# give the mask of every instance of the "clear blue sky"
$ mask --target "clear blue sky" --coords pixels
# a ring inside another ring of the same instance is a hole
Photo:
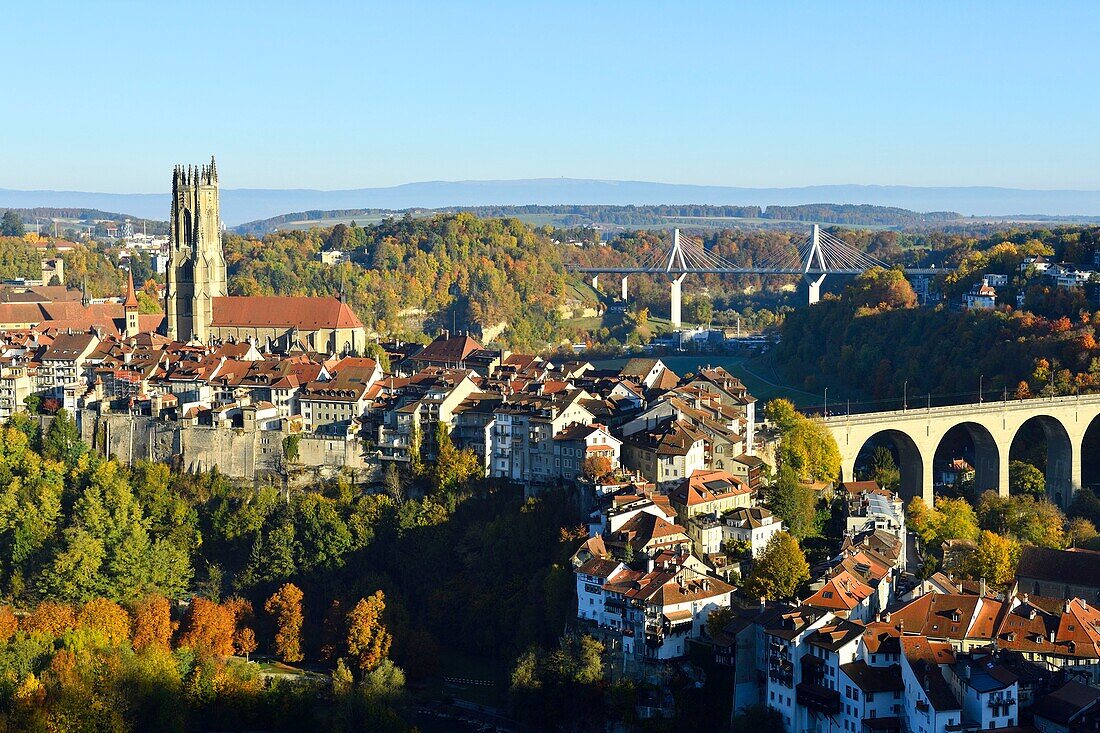
[[[624,2],[246,2],[239,0],[167,2],[41,2],[11,2],[4,9],[0,61],[5,103],[0,123],[0,187],[137,192],[165,191],[171,165],[217,156],[225,187],[348,188],[428,180],[575,177],[754,186],[860,183],[1100,189],[1100,95],[1095,94],[1100,63],[1100,2],[970,2],[672,3]]]

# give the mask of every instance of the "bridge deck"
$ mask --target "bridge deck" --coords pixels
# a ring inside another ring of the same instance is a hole
[[[1038,397],[1021,400],[1016,399],[1004,400],[989,400],[979,403],[971,403],[934,407],[912,407],[902,410],[834,415],[820,419],[830,427],[840,427],[846,424],[895,423],[902,421],[914,421],[971,415],[990,415],[999,413],[1042,409],[1043,404],[1058,408],[1064,408],[1075,404],[1088,407],[1100,407],[1100,394],[1087,394],[1056,397]]]
[[[816,274],[857,275],[864,273],[865,269],[824,269],[812,268],[808,270],[785,268],[700,268],[696,269],[675,267],[670,269],[656,268],[608,267],[583,267],[566,264],[566,269],[572,272],[599,274],[665,274],[669,275],[692,274],[741,275],[793,275]],[[954,268],[904,268],[904,273],[912,275],[934,275],[952,272]]]

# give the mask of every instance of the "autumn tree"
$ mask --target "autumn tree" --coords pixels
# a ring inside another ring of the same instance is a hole
[[[783,599],[792,597],[800,585],[809,579],[809,565],[798,543],[792,535],[786,532],[777,532],[769,541],[762,554],[758,557],[743,584],[744,591],[751,597],[763,597],[771,599]]]
[[[885,269],[881,267],[873,267],[854,279],[845,291],[844,298],[857,309],[890,310],[902,308],[914,308],[917,304],[917,297],[905,274],[899,269]]]
[[[840,453],[834,438],[822,422],[809,419],[795,410],[793,404],[784,398],[770,401],[765,409],[766,416],[780,431],[780,444],[776,454],[779,466],[788,465],[802,480],[814,480],[834,483],[840,479]]]
[[[164,649],[169,649],[174,631],[174,624],[171,618],[170,605],[167,599],[162,596],[151,595],[143,598],[135,603],[133,607],[133,647],[137,650],[153,647]]]
[[[247,657],[258,648],[253,627],[255,622],[252,602],[239,596],[233,596],[225,601],[224,605],[232,615],[234,624],[233,645],[237,654]]]
[[[183,630],[179,642],[181,646],[191,648],[200,654],[206,654],[222,657],[227,657],[233,654],[234,617],[231,610],[219,604],[201,597],[194,597],[184,621]]]
[[[585,477],[593,482],[611,473],[612,468],[611,461],[607,456],[599,455],[594,455],[585,459],[582,466],[582,472]]]
[[[472,479],[484,475],[485,469],[477,455],[471,450],[458,449],[454,444],[447,425],[440,420],[435,426],[436,458],[430,470],[433,488],[438,493],[450,492],[464,485]]]
[[[1076,517],[1068,523],[1066,531],[1066,538],[1070,547],[1082,547],[1087,546],[1100,535],[1095,526],[1090,520],[1082,517]]]
[[[349,655],[355,660],[360,670],[365,673],[375,668],[387,655],[393,638],[384,625],[382,615],[385,609],[384,593],[380,590],[368,597],[360,600],[349,613],[347,619],[347,644]]]
[[[1003,587],[1009,585],[1014,579],[1020,551],[1019,543],[1010,538],[983,529],[976,543],[976,547],[969,559],[969,574],[974,578],[984,578],[991,584]]]
[[[255,633],[251,627],[242,627],[234,634],[234,647],[237,654],[242,655],[248,660],[251,653],[255,651],[257,647]]]
[[[0,606],[0,644],[7,643],[14,635],[18,627],[18,620],[9,605]]]
[[[304,621],[302,608],[303,592],[293,583],[285,583],[265,602],[264,610],[274,618],[277,630],[275,640],[276,654],[286,662],[297,662],[303,659],[301,648],[301,634]]]
[[[89,632],[110,646],[117,646],[130,641],[131,629],[132,622],[129,614],[123,607],[113,601],[102,598],[96,598],[85,603],[78,614],[77,621],[78,628]]]
[[[22,619],[21,628],[29,634],[43,634],[49,638],[58,638],[65,632],[75,628],[77,621],[76,614],[73,608],[66,604],[45,601],[36,605],[30,614]]]

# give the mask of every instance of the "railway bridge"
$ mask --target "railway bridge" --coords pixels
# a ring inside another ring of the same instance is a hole
[[[1022,400],[1002,400],[941,407],[913,408],[884,412],[829,416],[821,419],[835,438],[840,451],[843,480],[852,480],[859,452],[874,438],[886,438],[892,441],[898,452],[902,495],[906,498],[920,496],[930,505],[933,499],[933,461],[939,445],[949,431],[960,426],[969,434],[975,449],[975,484],[979,491],[993,489],[1004,495],[1008,495],[1010,450],[1014,438],[1026,423],[1037,422],[1045,436],[1047,449],[1046,482],[1048,496],[1059,506],[1066,507],[1082,484],[1082,457],[1085,434],[1100,415],[1100,394],[1057,397],[1041,397]]]

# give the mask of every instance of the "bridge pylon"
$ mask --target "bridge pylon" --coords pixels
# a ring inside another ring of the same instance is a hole
[[[808,287],[808,303],[812,305],[819,302],[821,286],[826,276],[825,271],[826,267],[820,239],[820,229],[818,224],[813,225],[810,247],[807,252],[806,259],[803,265],[803,277]],[[812,268],[816,270],[812,275],[810,272]]]
[[[674,229],[673,244],[666,266],[666,272],[681,271],[679,275],[672,275],[670,285],[670,321],[673,328],[678,329],[682,326],[682,285],[687,273],[682,271],[689,269],[685,260],[681,242],[679,229]]]

